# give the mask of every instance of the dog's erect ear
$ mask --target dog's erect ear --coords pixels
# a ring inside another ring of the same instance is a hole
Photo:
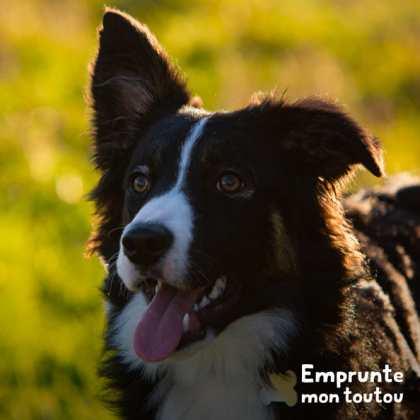
[[[361,164],[377,177],[385,177],[382,151],[379,141],[350,117],[337,105],[315,98],[310,98],[290,104],[281,103],[282,138],[281,143],[283,148],[288,154],[293,166],[301,172],[310,173],[330,181],[338,180],[349,173],[354,165]]]
[[[190,95],[182,78],[176,68],[171,65],[166,54],[148,28],[124,13],[111,9],[106,9],[103,19],[103,26],[99,32],[99,50],[93,66],[91,78],[91,104],[94,112],[93,122],[94,158],[97,167],[102,173],[99,183],[90,194],[90,199],[96,202],[96,213],[99,218],[98,226],[88,244],[93,250],[97,250],[107,260],[118,251],[121,232],[123,199],[122,179],[130,157],[130,152],[143,132],[161,116],[167,113],[175,112],[190,101]]]
[[[148,28],[126,14],[113,9],[106,9],[103,19],[103,26],[99,32],[99,48],[96,60],[93,67],[91,89],[94,114],[94,123],[96,152],[103,146],[105,150],[113,149],[109,143],[114,143],[119,151],[132,145],[135,136],[153,122],[159,114],[176,110],[190,101],[190,95],[186,88],[186,84],[176,69],[171,65],[166,54]],[[96,156],[97,165],[102,169],[108,169],[107,161],[100,150]]]

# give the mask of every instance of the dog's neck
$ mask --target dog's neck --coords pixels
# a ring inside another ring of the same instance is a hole
[[[244,420],[271,420],[273,417],[271,408],[263,404],[259,396],[261,386],[259,376],[252,376],[250,372],[247,380],[236,378],[225,379],[217,378],[214,374],[209,376],[204,380],[198,382],[193,385],[182,385],[178,379],[169,377],[163,381],[153,398],[158,406],[157,420],[194,420],[204,418],[210,420],[230,420],[236,418],[240,418]],[[174,379],[179,382],[173,383]]]
[[[147,379],[158,384],[149,398],[150,407],[158,411],[158,418],[162,420],[189,419],[201,418],[222,420],[235,418],[252,419],[271,419],[270,409],[260,399],[259,392],[265,384],[260,372],[270,360],[272,352],[283,354],[289,350],[290,336],[298,331],[294,314],[285,309],[258,313],[240,318],[214,339],[210,333],[201,347],[189,355],[174,355],[160,363],[145,363],[134,353],[132,341],[133,332],[146,304],[142,295],[137,293],[117,317],[114,327],[115,333],[114,343],[123,356],[125,362]]]

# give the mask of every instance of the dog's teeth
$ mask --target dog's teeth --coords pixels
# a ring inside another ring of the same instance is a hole
[[[188,330],[189,326],[189,315],[187,312],[184,316],[183,321],[183,331],[184,335]]]
[[[215,286],[220,289],[222,290],[223,292],[226,287],[226,281],[227,281],[225,276],[222,276],[216,281]]]
[[[206,297],[208,296],[204,296],[200,304],[198,305],[202,308],[204,308],[204,307],[209,305],[210,304],[210,300]]]
[[[222,292],[222,290],[215,285],[212,290],[210,294],[209,293],[209,298],[214,300],[215,299],[220,296],[220,295]]]
[[[155,287],[155,292],[156,294],[159,290],[162,284],[162,280],[161,282],[160,279]]]
[[[193,310],[197,312],[199,309],[199,307],[196,303],[193,308]]]

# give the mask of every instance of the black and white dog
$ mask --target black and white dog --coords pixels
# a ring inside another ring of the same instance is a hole
[[[248,107],[234,112],[210,112],[203,110],[199,98],[191,98],[185,81],[147,28],[122,12],[107,8],[100,31],[100,47],[92,69],[91,91],[93,113],[94,159],[102,177],[90,197],[96,202],[99,224],[90,243],[106,263],[107,275],[103,289],[107,304],[106,347],[101,373],[107,384],[107,399],[124,419],[190,420],[319,419],[420,419],[419,375],[420,326],[413,294],[419,292],[420,218],[420,189],[416,186],[351,196],[347,200],[347,210],[358,225],[355,232],[345,216],[340,187],[360,164],[377,176],[384,176],[383,157],[378,141],[335,105],[315,98],[290,103],[273,95],[256,94]],[[304,403],[300,396],[306,393],[321,394],[342,393],[332,381],[303,382],[302,364],[312,365],[315,372],[380,372],[386,366],[403,374],[403,381],[368,382],[350,380],[345,384],[351,392],[367,395],[380,386],[381,393],[404,393],[403,401],[346,402],[343,395],[333,403]],[[366,255],[372,260],[368,267]]]

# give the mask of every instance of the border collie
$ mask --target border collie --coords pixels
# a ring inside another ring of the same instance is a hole
[[[195,420],[348,419],[420,419],[420,326],[414,296],[419,290],[420,222],[420,186],[386,187],[346,198],[344,210],[341,186],[361,165],[378,177],[385,177],[380,142],[335,104],[316,98],[290,102],[273,94],[255,94],[247,107],[233,112],[203,110],[200,98],[192,98],[183,78],[146,26],[117,10],[107,8],[99,34],[99,48],[91,73],[91,103],[93,111],[94,162],[102,177],[90,196],[97,206],[98,224],[90,243],[106,265],[107,273],[103,288],[107,321],[104,357],[100,373],[105,380],[105,397],[123,419]],[[372,382],[353,375],[386,371],[400,373],[399,380],[376,379]],[[344,392],[361,395],[362,400],[346,401]],[[310,379],[311,373],[324,372],[317,380]],[[333,378],[348,378],[340,387]],[[325,404],[325,398],[334,394],[338,396]],[[379,398],[388,392],[394,400]],[[304,402],[306,394],[316,399]],[[348,215],[357,223],[354,230]]]

